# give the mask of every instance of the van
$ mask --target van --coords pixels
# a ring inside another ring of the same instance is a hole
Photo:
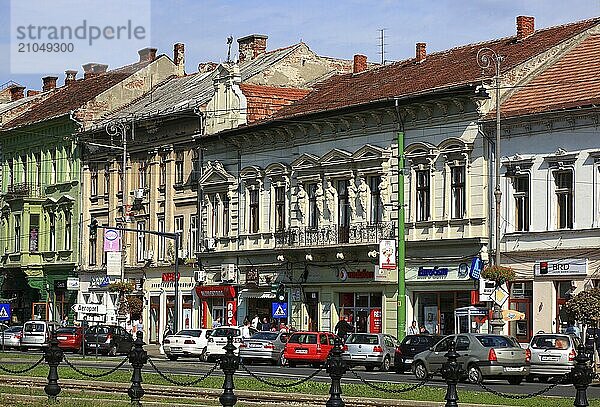
[[[21,342],[21,350],[25,351],[30,348],[40,348],[48,346],[52,332],[56,331],[59,327],[58,323],[50,321],[29,321],[24,324]]]

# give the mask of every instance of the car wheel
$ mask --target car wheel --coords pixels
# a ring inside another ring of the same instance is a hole
[[[381,365],[379,370],[382,371],[386,372],[390,370],[391,364],[391,362],[389,356],[386,356],[383,361]]]
[[[117,354],[117,349],[115,345],[112,345],[107,353],[108,356],[116,356]]]
[[[374,366],[370,365],[366,365],[368,366],[365,366],[365,370],[369,372],[373,371],[374,370]]]
[[[509,384],[514,385],[518,385],[522,383],[523,379],[523,377],[521,376],[512,376],[507,379]]]
[[[296,363],[294,362],[288,362],[288,366],[292,368],[295,368],[296,367]]]
[[[478,384],[482,382],[483,381],[483,377],[480,369],[475,365],[471,365],[468,369],[467,376],[469,382],[471,383]]]
[[[174,355],[167,355],[168,359],[172,361],[176,361],[178,358],[178,356]]]
[[[278,362],[279,366],[286,366],[287,364],[287,360],[284,355],[283,353],[282,353],[279,358]]]
[[[426,367],[423,362],[416,362],[413,368],[413,372],[415,376],[418,380],[426,380],[429,376],[429,374]]]

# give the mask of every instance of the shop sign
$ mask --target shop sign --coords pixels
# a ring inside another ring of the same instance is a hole
[[[249,285],[253,285],[258,286],[259,282],[259,274],[257,269],[252,268],[247,270],[246,275],[246,284]]]
[[[68,277],[67,280],[67,290],[75,290],[73,291],[79,290],[80,286],[80,281],[78,277]]]
[[[448,275],[449,269],[447,268],[439,268],[436,266],[432,268],[419,267],[418,272],[418,277],[445,277]]]
[[[210,298],[221,297],[230,298],[230,299],[235,297],[235,288],[231,286],[220,286],[217,285],[213,286],[196,286],[196,293],[199,298]]]
[[[496,288],[496,284],[494,281],[483,279],[479,279],[479,298],[481,302],[493,301],[492,297]]]
[[[230,326],[234,326],[237,325],[236,319],[237,309],[237,303],[234,299],[233,301],[227,301],[226,304],[226,325]]]
[[[471,266],[469,272],[471,278],[475,280],[479,280],[480,278],[481,271],[483,270],[483,262],[480,257],[475,257],[472,259]]]
[[[66,290],[67,288],[67,280],[55,280],[54,283],[54,290]]]
[[[396,269],[396,240],[380,240],[379,245],[379,267],[385,269],[389,269],[391,270]]]
[[[120,251],[120,235],[118,231],[114,229],[106,229],[104,233],[104,245],[103,243],[104,252],[116,252]]]
[[[110,284],[110,280],[108,276],[93,276],[92,278],[91,276],[90,287],[93,288],[102,288],[106,287]]]
[[[407,267],[405,271],[405,281],[429,281],[433,280],[454,281],[466,281],[470,279],[468,271],[468,266],[464,263],[453,267],[443,266],[431,266]]]
[[[552,277],[585,276],[587,275],[587,259],[562,259],[558,260],[550,260],[537,262],[534,266],[534,275],[537,277]]]
[[[382,312],[381,308],[374,308],[370,310],[370,333],[381,333],[382,331]]]
[[[370,271],[366,269],[361,269],[359,270],[351,271],[347,272],[347,274],[348,278],[357,279],[373,279],[374,277],[374,271]]]
[[[170,282],[174,282],[175,280],[175,274],[174,272],[170,272],[168,273],[162,273],[162,281],[163,283]],[[177,280],[180,280],[181,276],[181,274],[179,273],[177,273]]]

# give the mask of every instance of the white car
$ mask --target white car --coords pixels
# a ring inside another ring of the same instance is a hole
[[[209,336],[206,354],[206,360],[211,361],[216,360],[219,356],[224,355],[226,351],[223,349],[227,343],[227,338],[229,335],[233,336],[233,343],[236,349],[233,353],[238,354],[239,348],[243,341],[242,330],[243,326],[224,326],[213,329],[210,338]],[[257,332],[257,330],[249,326],[250,336]]]
[[[178,332],[174,335],[170,335],[165,338],[163,342],[163,349],[168,359],[175,361],[180,357],[197,357],[202,361],[206,360],[206,353],[208,341],[212,330],[204,329],[186,329]]]

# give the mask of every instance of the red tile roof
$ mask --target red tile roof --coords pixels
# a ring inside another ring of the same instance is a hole
[[[274,87],[241,83],[240,88],[247,99],[247,114],[248,124],[269,117],[282,108],[306,96],[310,92],[307,90],[292,88]]]
[[[492,48],[496,53],[505,57],[501,67],[503,72],[508,71],[531,58],[600,23],[600,18],[596,18],[540,30],[521,41],[517,41],[515,36],[454,48],[446,51],[429,54],[423,62],[417,64],[414,58],[356,74],[346,74],[335,76],[319,84],[314,91],[300,101],[279,111],[273,118],[279,118],[319,112],[325,110],[332,110],[400,97],[412,96],[461,85],[476,84],[484,77],[477,61],[477,52],[484,47]],[[491,77],[492,73],[486,73],[485,77]]]
[[[523,87],[514,92],[507,101],[503,102],[501,109],[501,116],[506,117],[577,107],[582,107],[600,104],[600,35],[596,34],[587,38],[580,44],[569,52],[558,61]]]

